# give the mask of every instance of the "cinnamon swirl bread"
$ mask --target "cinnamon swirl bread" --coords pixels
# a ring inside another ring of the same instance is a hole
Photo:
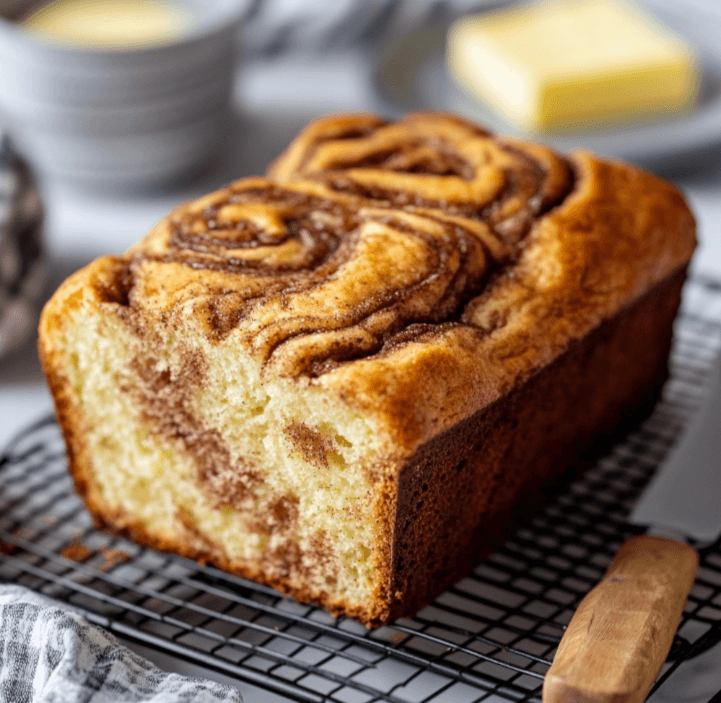
[[[674,317],[695,238],[693,217],[675,187],[638,169],[577,153],[565,159],[543,147],[505,140],[450,116],[424,114],[391,125],[373,116],[335,117],[311,125],[271,167],[268,178],[247,178],[173,211],[127,253],[99,259],[67,280],[46,306],[40,324],[40,352],[65,438],[74,482],[98,524],[148,545],[209,563],[374,626],[415,611],[468,570],[527,496],[562,472],[590,441],[613,430],[621,414],[651,398],[664,379]]]

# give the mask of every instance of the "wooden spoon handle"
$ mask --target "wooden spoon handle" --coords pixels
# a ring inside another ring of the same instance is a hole
[[[668,654],[689,592],[694,583],[698,567],[698,556],[695,550],[685,543],[660,537],[641,535],[630,539],[623,543],[600,583],[584,598],[568,626],[544,682],[543,703],[642,703],[650,690]]]

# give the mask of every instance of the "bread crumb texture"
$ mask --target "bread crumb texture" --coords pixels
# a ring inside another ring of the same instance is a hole
[[[215,345],[189,323],[180,331],[155,327],[147,336],[134,333],[114,308],[118,304],[104,303],[96,310],[78,309],[68,318],[63,342],[67,376],[82,412],[87,450],[93,458],[92,493],[108,512],[121,514],[120,522],[162,541],[178,542],[205,559],[242,565],[249,575],[262,568],[268,580],[290,584],[298,583],[321,594],[331,588],[345,602],[362,604],[371,597],[375,580],[369,545],[374,543],[372,474],[377,445],[372,427],[356,413],[342,407],[331,409],[322,393],[281,379],[261,380],[259,363],[239,358],[234,340]]]

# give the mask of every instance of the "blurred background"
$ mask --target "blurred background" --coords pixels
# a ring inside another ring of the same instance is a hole
[[[35,352],[34,330],[40,305],[68,274],[100,255],[122,252],[176,205],[246,175],[261,174],[309,119],[331,112],[373,111],[394,118],[413,110],[443,110],[458,113],[504,134],[544,141],[565,152],[579,147],[638,164],[674,181],[686,194],[698,218],[700,245],[693,264],[694,272],[721,279],[721,5],[715,0],[550,0],[540,6],[494,0],[57,0],[50,2],[0,1],[0,444],[51,408]]]

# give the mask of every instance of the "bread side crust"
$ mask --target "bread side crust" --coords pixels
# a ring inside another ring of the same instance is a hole
[[[667,362],[672,340],[672,327],[686,273],[684,266],[633,303],[605,321],[583,339],[572,343],[564,354],[521,385],[422,447],[404,467],[400,480],[393,555],[393,591],[396,597],[390,618],[412,614],[457,581],[539,509],[548,498],[546,489],[588,448],[606,448],[626,427],[633,426],[650,411],[667,376]]]

